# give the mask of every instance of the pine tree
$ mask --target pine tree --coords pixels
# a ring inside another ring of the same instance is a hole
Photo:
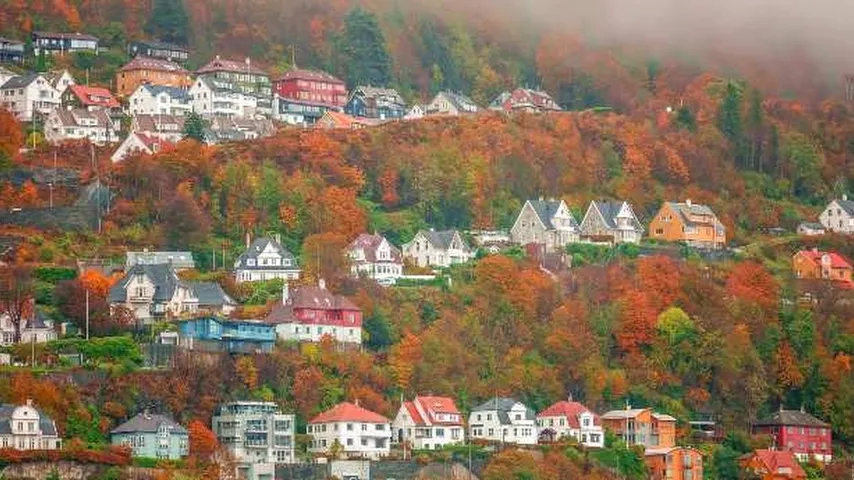
[[[352,86],[363,85],[386,86],[392,81],[391,66],[391,59],[387,49],[386,40],[374,14],[366,10],[357,7],[350,12],[345,20],[345,29],[343,37],[343,50],[345,54],[345,65],[347,73],[347,81]]]
[[[152,5],[152,14],[145,28],[147,33],[156,37],[160,40],[170,42],[181,44],[187,44],[187,34],[189,27],[189,19],[183,0],[153,0]]]
[[[723,99],[719,108],[717,122],[719,130],[726,136],[733,148],[734,159],[737,165],[741,165],[745,156],[744,154],[745,148],[744,124],[741,111],[743,98],[741,89],[733,82],[729,82]]]
[[[186,115],[185,122],[184,133],[186,137],[194,139],[200,142],[204,142],[204,134],[207,124],[203,118],[198,113],[190,112]]]

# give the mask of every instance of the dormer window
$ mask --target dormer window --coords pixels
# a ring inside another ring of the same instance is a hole
[[[247,261],[247,265],[250,266],[255,266],[256,262],[255,263],[255,259],[248,259]]]

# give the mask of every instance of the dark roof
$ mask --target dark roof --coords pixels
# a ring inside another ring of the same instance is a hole
[[[137,114],[133,119],[136,128],[132,131],[139,132],[155,132],[183,134],[185,123],[185,117],[176,115],[150,114]],[[168,126],[174,126],[174,128],[165,128]]]
[[[626,202],[616,201],[593,201],[592,203],[599,212],[609,228],[613,229],[617,228],[616,219]],[[632,214],[636,228],[640,229],[642,227],[635,217],[632,210]],[[629,206],[630,212],[632,208]]]
[[[253,241],[248,248],[238,259],[236,263],[236,268],[247,270],[257,269],[262,270],[280,269],[287,270],[298,269],[298,265],[295,256],[286,248],[274,239],[269,237],[260,237]],[[253,259],[257,259],[260,254],[266,249],[268,244],[272,245],[282,258],[291,260],[291,266],[287,267],[283,266],[266,266],[260,265],[248,266],[246,260]]]
[[[40,75],[37,73],[28,73],[23,75],[17,76],[10,78],[7,82],[2,85],[2,88],[5,89],[22,88],[27,86],[37,79]]]
[[[419,231],[434,247],[442,249],[449,249],[454,236],[459,233],[455,230],[438,231],[428,230]],[[470,250],[470,248],[465,240],[460,234],[460,238],[463,244],[465,250]]]
[[[712,223],[716,228],[725,229],[724,225],[718,220],[716,215],[707,205],[685,202],[681,203],[673,202],[668,202],[673,210],[679,214],[682,218],[683,223],[686,225],[696,225],[699,223],[692,220],[691,216],[705,216],[710,217]]]
[[[112,430],[110,434],[131,433],[156,433],[162,424],[172,430],[172,434],[187,434],[186,430],[172,419],[162,415],[154,414],[144,412],[138,414],[119,426]]]
[[[493,411],[497,411],[499,420],[503,424],[511,424],[508,413],[516,403],[521,403],[514,399],[505,397],[495,397],[473,408],[471,412]],[[534,420],[536,417],[536,413],[530,408],[525,406],[526,410],[525,415],[525,420]]]
[[[351,97],[359,97],[376,101],[382,99],[389,102],[403,106],[407,104],[396,89],[370,86],[359,86],[352,92]]]
[[[558,210],[563,202],[560,200],[544,200],[541,199],[537,200],[530,200],[528,201],[541,221],[546,227],[547,229],[551,230],[556,228],[553,224],[551,220]],[[571,215],[573,224],[577,223],[570,213]]]
[[[3,404],[0,407],[0,434],[10,434],[12,431],[10,423],[11,417],[15,409],[23,405]],[[53,420],[41,410],[36,408],[39,415],[39,426],[44,435],[57,435],[57,431]]]
[[[354,304],[346,297],[334,294],[324,287],[316,286],[301,286],[289,290],[287,303],[278,302],[267,316],[266,321],[272,323],[289,323],[295,321],[294,309],[333,310],[360,311],[359,307]]]
[[[167,60],[138,55],[118,71],[148,70],[169,72],[179,74],[190,74],[182,66],[174,62]]]
[[[469,97],[461,93],[449,91],[445,91],[438,93],[443,95],[460,111],[466,112],[478,109],[477,104]]]
[[[250,61],[247,65],[246,61],[238,61],[223,59],[218,56],[203,67],[196,71],[197,76],[209,73],[213,73],[221,71],[239,73],[249,73],[257,75],[266,76],[267,74],[262,70],[252,65]]]
[[[187,89],[182,88],[158,85],[145,84],[140,87],[144,88],[150,92],[152,96],[157,96],[163,93],[168,94],[171,98],[179,100],[183,103],[189,103],[191,98]]]
[[[854,201],[846,199],[837,199],[836,202],[843,210],[845,210],[848,215],[854,216]]]
[[[156,264],[154,265],[135,265],[128,270],[124,278],[111,288],[109,295],[109,301],[113,303],[118,302],[124,302],[127,297],[127,287],[136,275],[144,274],[149,277],[155,285],[155,292],[153,296],[153,301],[168,301],[173,297],[174,293],[180,282],[174,269],[169,264]]]
[[[70,110],[58,108],[51,113],[59,120],[63,127],[73,127],[81,125],[78,121],[83,120],[94,120],[97,128],[101,128],[114,129],[113,123],[108,114],[102,110],[98,110],[90,111],[84,108],[78,108]]]
[[[212,282],[188,282],[188,285],[196,296],[200,307],[220,307],[226,304],[237,304],[230,296],[229,297],[218,283]]]
[[[798,410],[780,410],[770,415],[755,423],[755,426],[791,426],[822,427],[829,427],[828,424],[809,414]]]

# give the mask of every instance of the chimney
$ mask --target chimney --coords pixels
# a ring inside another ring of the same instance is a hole
[[[326,290],[326,284],[325,280],[321,278],[318,283],[320,289],[322,290]]]
[[[290,301],[289,290],[289,285],[287,281],[283,281],[282,294],[282,303],[283,305],[287,305]]]
[[[842,194],[842,199],[843,201],[847,201],[848,199],[848,195],[846,194]]]
[[[151,418],[151,417],[148,407],[146,407],[143,412],[143,415],[146,420],[152,419]]]
[[[245,237],[246,248],[248,249],[250,246],[251,240],[251,236],[249,232],[246,232]]]
[[[692,207],[692,203],[691,199],[686,199],[685,204],[686,202],[686,205],[690,207],[691,205]]]
[[[29,397],[26,401],[26,406],[28,407],[32,407],[33,403],[32,399],[30,398]]]

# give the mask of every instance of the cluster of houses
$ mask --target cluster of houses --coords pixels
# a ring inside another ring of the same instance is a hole
[[[297,451],[296,441],[297,425],[295,415],[283,412],[275,402],[235,401],[220,405],[211,421],[211,429],[221,444],[235,459],[241,478],[271,478],[276,465],[299,463],[303,453],[318,458],[379,460],[391,456],[394,448],[405,457],[413,451],[440,450],[446,447],[474,442],[486,445],[523,447],[571,440],[586,448],[603,448],[606,431],[612,433],[620,444],[641,447],[652,479],[698,480],[703,478],[703,454],[696,448],[677,444],[677,421],[674,417],[646,408],[624,408],[599,415],[571,398],[558,402],[538,413],[514,398],[494,397],[474,407],[465,417],[451,397],[426,395],[402,402],[393,420],[367,409],[357,401],[340,403],[309,420],[304,431],[311,438],[306,452]],[[740,459],[743,467],[761,475],[771,473],[775,479],[800,478],[798,462],[816,461],[827,464],[832,460],[830,426],[802,410],[781,410],[754,424],[753,434],[767,436],[773,446],[771,450],[758,450]],[[188,455],[188,431],[170,417],[145,410],[110,431],[112,444],[129,446],[135,457],[178,459]],[[61,448],[61,441],[53,421],[29,401],[24,405],[3,405],[0,409],[0,447],[27,450]]]

